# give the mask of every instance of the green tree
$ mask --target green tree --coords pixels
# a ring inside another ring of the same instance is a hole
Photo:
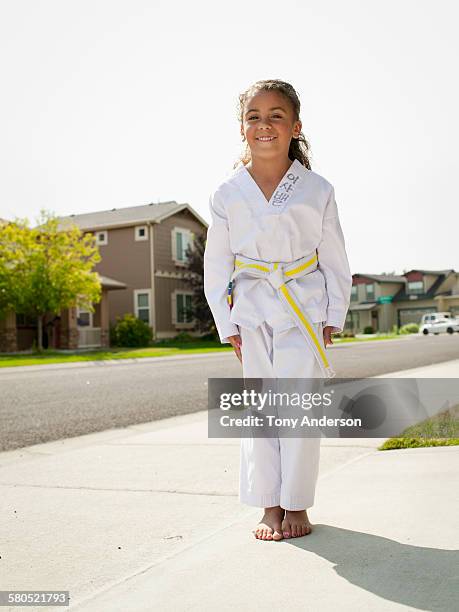
[[[84,235],[76,224],[60,231],[58,217],[42,209],[40,213],[39,223],[36,227],[30,228],[27,219],[15,221],[0,227],[0,310],[12,309],[14,312],[38,317],[38,351],[42,350],[42,332],[44,315],[48,313],[60,314],[61,310],[78,306],[94,311],[92,303],[100,301],[101,293],[100,279],[97,273],[92,271],[94,266],[101,258],[93,234]]]
[[[28,228],[28,220],[18,218],[14,221],[2,223],[0,227],[0,315],[9,310],[21,311],[27,288],[30,274],[30,265],[31,255],[36,245],[34,240],[32,231]]]
[[[191,276],[185,280],[186,284],[193,290],[191,317],[196,320],[199,332],[207,332],[213,329],[214,324],[212,314],[208,305],[204,292],[204,276],[203,271],[205,243],[206,245],[206,235],[198,232],[195,236],[192,247],[188,247],[186,253],[188,260],[188,268]]]

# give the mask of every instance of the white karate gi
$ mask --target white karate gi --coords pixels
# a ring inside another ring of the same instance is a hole
[[[319,364],[292,315],[280,300],[277,292],[265,278],[237,277],[233,292],[233,309],[229,308],[227,297],[228,282],[233,272],[237,254],[256,260],[289,263],[313,252],[317,253],[319,265],[313,272],[299,278],[289,280],[288,285],[300,302],[302,311],[307,315],[323,348],[323,325],[332,326],[336,332],[343,330],[350,299],[352,280],[332,184],[294,159],[268,203],[263,193],[244,165],[240,164],[211,194],[209,203],[211,218],[204,256],[204,290],[222,344],[229,342],[228,336],[240,334],[242,342],[243,378],[320,378],[322,374]],[[309,507],[313,504],[320,449],[320,438],[241,438],[240,501],[254,506],[267,507],[280,504],[285,509],[297,510]]]

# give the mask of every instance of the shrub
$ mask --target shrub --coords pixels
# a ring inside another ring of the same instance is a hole
[[[374,328],[371,326],[366,326],[363,331],[364,334],[374,334]]]
[[[152,329],[148,324],[134,316],[133,314],[127,313],[122,318],[118,316],[117,318],[117,322],[111,334],[114,346],[133,347],[142,347],[150,345],[152,338]]]
[[[115,326],[111,324],[109,326],[109,343],[110,347],[112,346],[116,346],[116,339]]]
[[[176,342],[185,343],[192,342],[196,342],[196,338],[195,338],[188,333],[184,331],[180,331],[175,337],[174,335],[173,341]]]
[[[217,333],[218,332],[213,331],[202,335],[199,339],[203,341],[219,341],[219,337]]]
[[[400,334],[404,334],[417,333],[419,332],[419,325],[415,323],[408,323],[410,324],[403,325],[400,329]]]

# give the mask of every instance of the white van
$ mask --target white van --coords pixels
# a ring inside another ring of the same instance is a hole
[[[452,316],[450,312],[432,312],[434,313],[424,314],[422,317],[420,325],[419,332],[425,335],[432,333],[436,335],[440,333],[454,333],[455,331],[459,332],[459,321]]]

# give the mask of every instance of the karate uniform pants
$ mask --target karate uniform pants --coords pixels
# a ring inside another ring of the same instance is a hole
[[[319,465],[321,437],[241,437],[240,454],[240,468],[239,501],[245,504],[260,507],[280,506],[287,510],[305,510],[313,505]],[[304,336],[297,326],[281,331],[277,331],[264,321],[256,330],[240,327],[243,378],[323,378],[323,373]],[[323,323],[314,323],[314,329],[323,348]]]

